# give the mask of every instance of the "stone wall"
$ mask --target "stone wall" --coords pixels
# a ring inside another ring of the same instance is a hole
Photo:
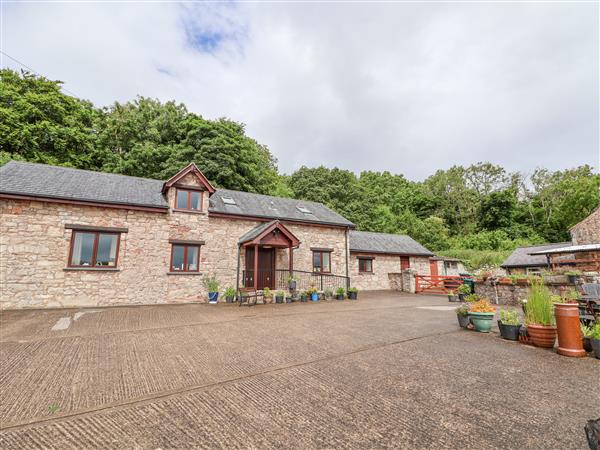
[[[579,245],[600,243],[600,205],[586,218],[574,226],[570,229],[573,245]]]
[[[399,284],[396,275],[401,273],[401,269],[400,256],[396,255],[374,254],[351,252],[349,265],[351,281],[352,286],[360,290],[397,290],[400,283],[400,290],[403,290],[401,281]],[[409,258],[410,264],[410,268],[422,275],[430,275],[430,270],[429,259],[426,257],[416,257],[412,256]],[[372,264],[373,268],[373,273],[359,273],[358,262],[358,256],[374,257]]]
[[[221,290],[228,286],[235,286],[239,237],[260,223],[252,220],[237,220],[209,217],[206,212],[180,212],[171,210],[168,214],[119,209],[16,200],[0,200],[0,308],[32,308],[197,302],[207,301],[207,295],[202,284],[203,275],[213,274],[220,280]],[[66,224],[127,228],[127,233],[121,233],[117,271],[69,269],[67,265],[72,229],[64,228]],[[345,229],[292,224],[285,224],[301,241],[300,247],[294,251],[294,267],[299,270],[312,270],[311,247],[332,247],[332,273],[345,275]],[[200,270],[198,274],[169,274],[171,250],[169,239],[196,240],[206,241],[200,250]],[[282,255],[280,262],[287,268],[287,255]],[[174,192],[169,192],[169,201],[173,206]],[[209,200],[205,192],[205,208]],[[240,270],[244,268],[242,255]]]
[[[521,282],[516,284],[504,283],[498,283],[489,280],[485,281],[476,281],[475,286],[475,293],[488,299],[493,304],[517,306],[521,306],[521,300],[526,299],[529,293],[529,285]],[[552,277],[554,280],[546,280],[546,284],[553,294],[561,295],[562,292],[577,288],[576,286],[568,283],[566,275],[565,277]]]

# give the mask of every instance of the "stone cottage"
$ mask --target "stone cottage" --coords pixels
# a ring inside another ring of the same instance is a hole
[[[600,205],[593,210],[591,214],[570,229],[571,242],[554,243],[534,246],[517,248],[501,266],[511,273],[539,274],[543,269],[552,270],[575,270],[600,271]]]
[[[207,276],[218,279],[221,293],[226,287],[242,289],[285,289],[290,276],[297,278],[300,290],[313,286],[321,290],[354,285],[360,289],[388,289],[388,275],[409,266],[428,274],[430,252],[408,237],[395,237],[399,246],[380,246],[383,238],[353,231],[354,224],[322,204],[224,189],[216,189],[193,163],[167,181],[163,181],[39,164],[12,161],[0,168],[0,291],[2,308],[93,306],[207,301],[203,280]]]

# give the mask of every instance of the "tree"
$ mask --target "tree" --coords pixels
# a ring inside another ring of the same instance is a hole
[[[17,159],[59,165],[64,165],[89,169],[98,167],[98,156],[96,150],[97,133],[95,127],[98,111],[88,102],[67,95],[60,91],[62,82],[49,80],[43,77],[36,76],[24,71],[20,73],[3,68],[0,72],[0,159],[4,162],[10,159]]]
[[[505,228],[509,228],[513,224],[513,220],[516,212],[517,200],[514,190],[509,189],[492,192],[484,197],[481,201],[479,215],[479,229],[486,230],[493,230]]]

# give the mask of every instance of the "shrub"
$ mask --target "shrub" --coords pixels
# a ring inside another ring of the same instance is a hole
[[[477,294],[470,294],[465,297],[464,298],[465,301],[470,303],[474,303],[480,300],[482,298]]]
[[[471,294],[471,288],[469,285],[463,284],[457,288],[457,289],[458,294],[462,294],[465,295]]]
[[[491,305],[487,299],[482,299],[477,302],[472,304],[469,310],[471,312],[484,313],[488,313],[495,312],[495,307]]]
[[[350,287],[347,292],[350,293],[358,293],[358,289],[354,287]]]
[[[276,296],[281,298],[285,296],[285,295],[284,291],[280,291],[282,290],[278,291],[277,290]]]
[[[592,326],[587,326],[583,324],[580,325],[583,337],[587,337],[588,338],[591,336],[592,332]]]
[[[519,317],[517,312],[513,310],[504,309],[500,311],[500,320],[502,324],[507,325],[519,325],[520,323]]]
[[[532,324],[546,326],[551,326],[555,325],[555,320],[553,308],[553,298],[547,286],[546,286],[540,281],[534,281],[531,286],[527,302],[526,313],[526,320],[527,324]]]
[[[324,290],[324,294],[326,298],[330,298],[333,297],[333,290],[331,288],[327,288]]]
[[[597,323],[592,327],[589,338],[596,340],[600,340],[600,323]]]
[[[337,289],[336,292],[337,295],[345,295],[345,289],[340,287],[340,288]]]
[[[469,306],[467,305],[463,305],[455,309],[456,314],[459,316],[467,316],[469,311]]]
[[[235,288],[231,287],[227,287],[225,291],[225,296],[228,297],[235,297],[236,293],[236,292]]]
[[[219,283],[215,276],[213,275],[211,276],[205,276],[202,281],[204,286],[208,292],[218,292],[219,290]]]
[[[272,298],[273,295],[270,289],[271,288],[265,287],[263,290],[263,296],[266,298]]]

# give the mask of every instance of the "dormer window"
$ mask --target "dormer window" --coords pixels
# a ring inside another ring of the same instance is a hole
[[[222,200],[225,205],[236,205],[236,203],[234,199],[230,197],[221,197]]]
[[[177,188],[176,195],[175,205],[175,209],[180,210],[198,211],[202,211],[203,204],[202,191],[191,190],[181,189]]]

